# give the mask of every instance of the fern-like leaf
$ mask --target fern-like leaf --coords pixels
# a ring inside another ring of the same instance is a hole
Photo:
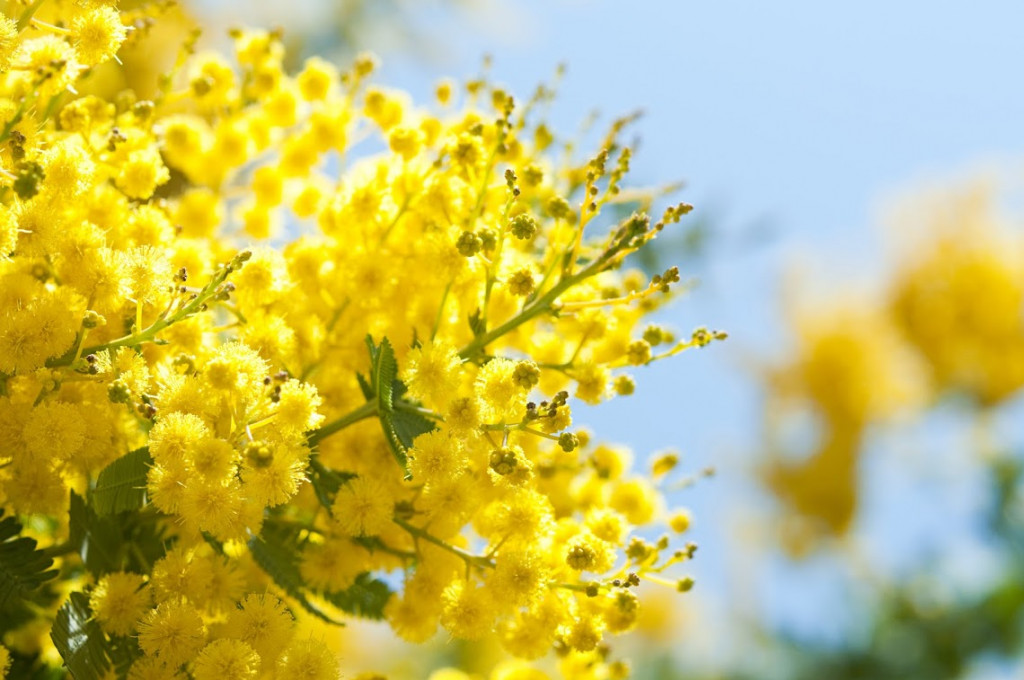
[[[372,577],[367,571],[358,576],[354,584],[345,590],[341,591],[323,594],[324,599],[347,613],[369,619],[376,620],[382,619],[384,615],[384,609],[393,593],[387,584],[383,581]]]
[[[57,576],[57,571],[50,569],[54,561],[43,552],[36,549],[37,544],[34,539],[20,536],[22,528],[19,522],[13,517],[0,518],[0,612],[12,607],[26,599],[45,582]]]
[[[252,537],[247,545],[256,563],[293,599],[315,616],[331,624],[340,625],[344,624],[331,618],[310,602],[304,589],[304,583],[299,570],[299,549],[296,532],[285,528],[276,527],[268,523],[259,536]]]
[[[382,339],[379,345],[374,344],[372,337],[368,335],[366,341],[371,360],[370,385],[377,403],[377,413],[386,441],[396,460],[404,472],[406,479],[410,478],[407,459],[408,445],[404,443],[396,428],[394,403],[398,371],[397,363],[392,346],[386,337]],[[397,391],[404,392],[404,386]]]

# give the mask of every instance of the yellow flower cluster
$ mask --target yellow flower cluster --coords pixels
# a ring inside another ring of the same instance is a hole
[[[890,307],[897,324],[927,364],[935,388],[961,391],[984,406],[995,406],[1012,397],[1024,384],[1024,252],[1020,234],[1006,227],[998,211],[999,199],[990,186],[979,184],[965,187],[922,212],[934,237],[928,247],[919,249],[895,279]]]
[[[923,201],[919,199],[897,217],[895,226],[912,235],[879,299],[861,299],[848,304],[829,303],[829,309],[812,308],[799,314],[793,323],[798,341],[794,358],[769,375],[773,419],[797,409],[813,411],[819,427],[815,451],[799,462],[773,461],[764,471],[769,486],[797,513],[787,537],[796,553],[808,549],[815,534],[843,535],[856,515],[858,496],[858,465],[866,428],[927,406],[945,393],[959,393],[982,408],[994,408],[1015,395],[1024,384],[1024,263],[1019,236],[1004,227],[998,214],[996,198],[989,186],[972,185]],[[788,417],[784,415],[774,425],[781,426]]]
[[[375,61],[362,56],[345,72],[316,57],[288,74],[280,35],[255,29],[234,32],[234,54],[193,53],[190,43],[152,101],[124,91],[112,101],[86,94],[92,67],[113,58],[132,27],[111,1],[58,2],[43,22],[36,2],[0,19],[0,437],[0,505],[25,524],[18,548],[41,564],[12,594],[17,614],[1,630],[18,673],[62,659],[76,678],[337,678],[341,664],[322,637],[300,632],[312,621],[355,615],[384,618],[401,638],[424,642],[442,628],[457,639],[496,636],[510,655],[532,661],[554,650],[566,678],[625,678],[626,664],[610,655],[606,638],[633,628],[639,611],[635,588],[644,580],[687,591],[693,580],[668,578],[665,569],[691,559],[695,548],[647,538],[658,522],[682,534],[690,524],[686,512],[666,513],[657,483],[677,462],[664,456],[648,477],[631,471],[630,455],[571,429],[573,398],[592,404],[635,389],[625,367],[642,366],[725,336],[701,328],[685,340],[643,322],[680,278],[676,268],[650,278],[620,269],[624,259],[690,210],[680,203],[654,222],[641,212],[615,222],[604,208],[617,203],[631,153],[618,142],[618,121],[593,159],[576,166],[552,161],[553,134],[536,118],[540,96],[524,105],[485,81],[439,87],[435,111],[369,82]],[[550,677],[522,663],[495,671],[499,678]]]

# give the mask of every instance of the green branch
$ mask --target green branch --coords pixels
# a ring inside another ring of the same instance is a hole
[[[584,280],[601,272],[616,251],[608,250],[599,258],[575,274],[564,277],[553,287],[525,308],[518,314],[499,326],[477,336],[458,353],[461,359],[471,359],[491,342],[505,335],[523,324],[544,313],[551,311],[555,302],[563,293]]]
[[[47,361],[46,366],[51,368],[71,365],[75,360],[76,352],[79,356],[93,354],[121,347],[134,347],[156,340],[156,335],[168,327],[197,313],[216,295],[221,292],[221,287],[230,273],[240,268],[251,255],[250,251],[244,251],[235,256],[231,262],[219,270],[205,287],[175,313],[159,319],[147,328],[108,342],[86,347],[77,352],[75,346],[62,356]]]
[[[477,555],[452,545],[432,535],[423,529],[415,526],[402,519],[395,517],[392,521],[416,538],[424,540],[436,546],[457,556],[465,562],[467,566],[474,565],[493,568],[494,564],[492,560],[486,557]]]
[[[377,406],[376,401],[369,401],[358,408],[323,426],[307,433],[307,444],[311,449],[318,445],[322,440],[359,421],[377,415]]]

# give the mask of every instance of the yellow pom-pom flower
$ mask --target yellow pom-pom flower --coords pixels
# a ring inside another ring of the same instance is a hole
[[[163,603],[147,613],[138,626],[138,638],[140,646],[146,654],[157,657],[165,664],[173,667],[178,666],[190,660],[203,648],[206,638],[206,628],[198,611],[190,604],[183,600],[171,600]]]
[[[331,511],[340,531],[349,536],[371,536],[379,534],[390,522],[393,512],[394,501],[387,488],[375,480],[360,477],[351,481],[339,490]]]
[[[144,577],[138,574],[122,572],[115,572],[106,575],[97,584],[90,595],[90,606],[94,616],[107,634],[125,636],[132,634],[136,629],[138,623],[150,606],[150,595]]]
[[[219,639],[204,647],[193,662],[192,677],[196,680],[223,680],[227,678],[236,678],[240,680],[249,680],[257,677],[260,664],[260,657],[248,644],[240,640],[226,639]]]
[[[289,645],[278,662],[277,672],[280,677],[293,678],[297,680],[335,680],[339,675],[339,664],[337,659],[324,643],[317,640],[309,639],[301,641],[296,641]]]

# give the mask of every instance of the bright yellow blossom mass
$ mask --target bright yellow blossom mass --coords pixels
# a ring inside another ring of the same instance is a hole
[[[22,678],[62,664],[75,679],[334,679],[345,667],[322,626],[354,616],[386,620],[396,635],[416,643],[435,636],[497,640],[511,657],[494,678],[624,678],[628,669],[611,642],[637,622],[639,585],[687,591],[693,580],[669,576],[694,553],[651,536],[661,527],[683,533],[690,523],[684,510],[667,513],[660,486],[675,462],[648,479],[631,470],[631,455],[572,429],[576,400],[593,404],[635,390],[626,372],[725,336],[701,328],[683,341],[644,321],[680,278],[675,268],[651,278],[623,268],[625,260],[691,209],[680,203],[656,219],[628,209],[651,204],[619,195],[630,160],[618,120],[589,160],[555,162],[558,141],[537,112],[547,90],[524,102],[482,80],[439,87],[436,103],[415,103],[405,94],[370,83],[376,62],[365,55],[344,70],[317,57],[288,73],[280,34],[257,30],[233,31],[234,54],[196,53],[187,40],[174,67],[142,97],[127,89],[109,97],[95,82],[103,68],[116,69],[122,44],[144,49],[148,22],[108,1],[7,3],[0,29],[0,631],[0,668]]]

